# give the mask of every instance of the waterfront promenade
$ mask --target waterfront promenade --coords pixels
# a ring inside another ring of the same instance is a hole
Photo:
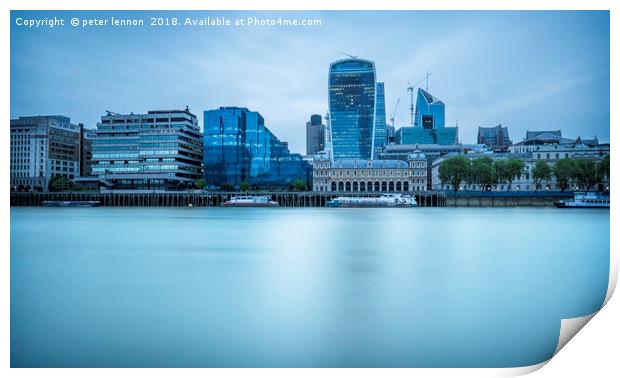
[[[152,191],[113,191],[109,192],[15,192],[10,194],[10,206],[40,206],[42,202],[47,200],[60,201],[99,201],[102,206],[137,207],[143,206],[150,207],[183,207],[187,206],[206,207],[212,207],[219,206],[233,196],[248,195],[269,195],[283,207],[324,207],[327,201],[340,195],[353,196],[376,196],[377,192],[349,192],[345,193],[304,191],[300,192],[258,192],[187,191],[162,192]],[[456,194],[448,192],[421,192],[413,194],[419,207],[466,206],[475,207],[535,206],[539,207],[552,206],[555,201],[572,197],[572,192],[500,192],[460,192]]]

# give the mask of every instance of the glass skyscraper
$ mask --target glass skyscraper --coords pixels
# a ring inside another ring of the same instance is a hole
[[[387,135],[386,115],[385,106],[385,97],[384,82],[376,82],[376,113],[375,120],[374,143],[374,149],[372,158],[376,159],[380,150],[386,145],[388,140]]]
[[[257,112],[241,107],[222,107],[204,112],[204,175],[206,184],[211,187],[218,187],[226,184],[238,187],[242,182],[261,187],[285,187],[297,179],[302,179],[308,186],[311,181],[311,167],[300,154],[290,152],[286,143],[279,140],[265,125],[263,117]]]
[[[330,125],[333,160],[358,159],[371,159],[373,154],[373,143],[375,123],[376,79],[374,62],[353,58],[338,61],[330,64],[328,81]]]
[[[445,106],[443,102],[426,91],[420,88],[418,88],[415,113],[414,116],[414,127],[421,127],[425,129],[439,129],[445,127]]]

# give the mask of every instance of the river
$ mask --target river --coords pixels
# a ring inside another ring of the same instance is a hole
[[[531,365],[548,359],[556,348],[561,319],[586,315],[601,308],[607,290],[610,246],[609,210],[530,208],[420,208],[410,209],[246,208],[11,208],[11,367],[505,367]]]

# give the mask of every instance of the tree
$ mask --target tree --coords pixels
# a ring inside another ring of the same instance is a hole
[[[523,173],[525,165],[522,159],[514,158],[509,158],[507,161],[507,173],[508,189],[510,192],[511,188],[512,182],[520,177]]]
[[[493,160],[489,157],[483,157],[472,160],[467,181],[471,183],[480,185],[482,191],[486,191],[488,187],[494,184],[496,180],[496,176],[495,169],[493,166]]]
[[[456,156],[447,159],[442,162],[439,167],[439,177],[442,183],[448,183],[453,186],[455,194],[460,188],[462,181],[470,175],[471,161],[463,156]]]
[[[584,186],[588,192],[597,182],[597,171],[596,162],[591,159],[580,159],[575,161],[574,168],[574,172],[573,176],[576,182],[580,185]]]
[[[544,161],[537,161],[532,171],[532,177],[535,181],[536,185],[536,192],[542,181],[550,181],[552,174],[552,170],[548,163]]]
[[[515,158],[510,158],[506,160],[498,160],[494,162],[494,166],[496,171],[497,181],[501,183],[506,182],[508,183],[508,191],[511,191],[512,182],[516,179],[522,175],[524,168],[524,164],[523,160]]]
[[[246,181],[244,181],[240,183],[240,190],[242,191],[246,191],[250,189],[250,184]]]
[[[571,180],[574,176],[575,166],[574,161],[568,158],[564,158],[557,161],[553,168],[553,173],[556,179],[557,184],[560,188],[562,192],[569,186]]]
[[[63,176],[57,175],[50,180],[49,186],[49,190],[53,192],[56,192],[71,189],[73,185],[73,182],[68,178]]]
[[[303,180],[299,179],[295,179],[292,184],[293,190],[298,191],[303,191],[307,189],[306,183]]]
[[[195,186],[198,189],[204,189],[205,185],[205,180],[201,178],[196,181]]]
[[[604,181],[605,178],[609,179],[610,177],[610,156],[608,153],[599,163],[597,169],[597,170],[599,177],[598,181]]]

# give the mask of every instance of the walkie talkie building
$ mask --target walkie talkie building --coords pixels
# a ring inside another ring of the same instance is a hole
[[[376,78],[374,62],[362,59],[352,58],[337,61],[331,64],[329,70],[329,109],[331,126],[332,154],[332,160],[361,159],[372,159],[374,131],[375,126],[376,90]]]

